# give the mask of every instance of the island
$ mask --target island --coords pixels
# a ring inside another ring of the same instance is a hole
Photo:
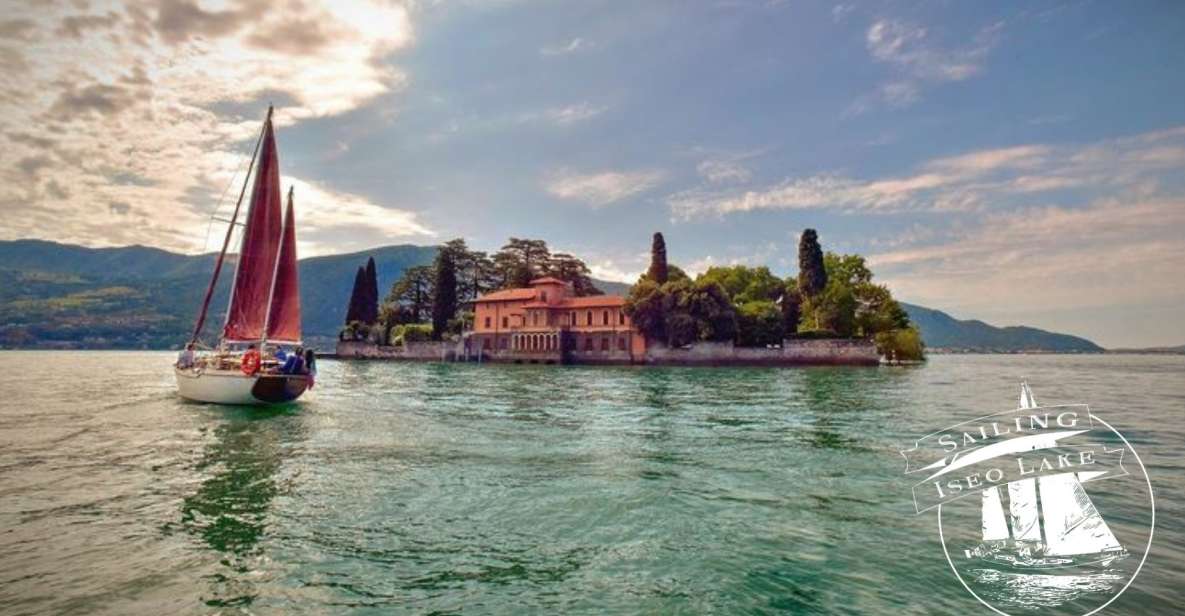
[[[514,238],[493,256],[469,250],[462,239],[442,246],[433,265],[408,268],[380,305],[374,259],[358,269],[335,355],[340,358],[564,364],[711,365],[867,365],[924,360],[920,333],[886,287],[872,282],[872,274],[861,256],[824,253],[812,228],[800,234],[798,275],[783,279],[776,276],[766,266],[713,266],[694,278],[667,261],[665,239],[660,232],[653,235],[650,267],[624,295],[604,293],[592,283],[588,266],[572,255],[550,252],[544,241]]]

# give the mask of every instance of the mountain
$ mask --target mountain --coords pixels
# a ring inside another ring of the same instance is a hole
[[[187,338],[215,261],[212,254],[184,255],[142,246],[96,249],[36,240],[0,241],[0,348],[29,347],[52,348],[173,348]],[[433,246],[395,245],[354,253],[301,259],[299,269],[305,335],[319,346],[329,345],[342,324],[356,269],[374,256],[382,295],[409,267],[431,264],[438,250]],[[975,351],[1099,352],[1103,349],[1086,339],[1025,327],[995,327],[979,321],[960,321],[940,311],[903,303],[929,347]],[[208,340],[223,321],[233,261],[227,263],[214,297],[205,330]],[[594,280],[595,285],[608,294],[627,294],[630,285],[618,282]]]
[[[0,241],[0,347],[93,348],[172,348],[187,338],[206,288],[215,258],[212,254],[184,255],[142,246],[97,249],[35,240]],[[437,248],[399,244],[356,253],[302,259],[299,264],[302,308],[306,338],[334,338],[342,322],[356,271],[370,257],[375,257],[380,290],[384,294],[407,267],[432,263]],[[223,320],[234,263],[233,258],[226,263],[212,302],[205,330],[208,339]]]
[[[997,327],[978,320],[959,320],[941,311],[910,304],[902,303],[910,318],[920,328],[925,344],[931,348],[980,352],[1101,352],[1105,350],[1089,340],[1071,335],[1054,333],[1035,328],[1022,326]]]

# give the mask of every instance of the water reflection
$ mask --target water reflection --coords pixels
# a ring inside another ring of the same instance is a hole
[[[212,588],[212,596],[205,597],[207,605],[218,607],[248,606],[256,599],[257,576],[265,559],[261,543],[267,531],[267,520],[274,498],[287,489],[279,477],[285,454],[293,443],[304,439],[304,431],[299,412],[299,404],[271,409],[226,409],[211,407],[209,412],[219,414],[222,421],[213,428],[214,441],[207,446],[194,470],[208,475],[195,492],[182,500],[180,526],[220,555],[221,570],[208,577]]]

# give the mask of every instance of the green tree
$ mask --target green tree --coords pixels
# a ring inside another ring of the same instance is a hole
[[[573,292],[576,296],[600,295],[604,293],[594,285],[591,278],[591,272],[585,263],[572,255],[563,253],[550,254],[545,270],[545,274],[572,284]]]
[[[737,313],[725,289],[720,285],[711,281],[696,280],[689,290],[685,303],[689,314],[697,321],[698,340],[723,341],[735,340],[738,330]]]
[[[874,338],[878,351],[883,356],[892,360],[903,361],[921,361],[925,359],[925,348],[920,332],[916,326],[911,325],[907,327],[878,333]]]
[[[779,278],[773,275],[766,266],[750,267],[743,265],[713,266],[699,276],[695,280],[720,284],[734,303],[740,304],[752,301],[776,301],[783,295],[785,283]]]
[[[365,293],[365,270],[360,266],[356,272],[352,289],[346,312],[345,324],[361,321],[360,313],[363,302],[363,296]]]
[[[499,273],[492,259],[483,251],[470,251],[464,239],[458,238],[445,243],[441,249],[451,252],[457,275],[457,294],[459,302],[468,302],[485,293],[499,287],[500,281]]]
[[[528,286],[531,280],[544,274],[547,266],[550,255],[546,242],[539,240],[516,238],[512,237],[493,257],[493,261],[499,273],[502,288],[512,288]]]
[[[798,255],[799,265],[799,288],[804,298],[811,298],[824,290],[828,281],[828,276],[825,266],[823,254],[815,229],[805,229],[800,238]]]
[[[832,332],[839,336],[848,337],[854,335],[856,304],[855,296],[850,288],[842,284],[829,284],[823,291],[805,300],[806,312],[809,317],[809,323],[813,329]]]
[[[402,306],[406,311],[408,322],[418,323],[425,320],[432,305],[433,287],[435,276],[432,266],[415,266],[405,270],[401,278],[394,283],[386,299],[386,303]]]
[[[864,257],[857,255],[840,254],[828,251],[824,257],[824,268],[827,281],[836,281],[853,288],[858,285],[871,283],[873,275],[866,265]]]
[[[782,314],[779,306],[774,302],[766,300],[755,300],[740,305],[737,309],[738,333],[737,343],[741,346],[758,347],[774,344],[781,344],[785,333],[785,328]]]
[[[663,300],[664,296],[661,287],[653,281],[644,277],[631,288],[627,296],[623,310],[630,318],[634,325],[647,339],[656,340],[665,340],[666,336],[663,315]]]
[[[449,323],[456,315],[458,305],[457,300],[457,288],[456,267],[453,260],[453,253],[448,250],[441,250],[438,254],[433,268],[435,276],[433,300],[432,305],[432,336],[434,340],[440,340],[447,331]]]
[[[802,315],[802,298],[796,283],[786,284],[780,303],[784,329],[786,337],[791,337],[797,333]]]
[[[364,285],[360,299],[359,314],[359,320],[367,324],[373,324],[377,321],[379,296],[376,267],[373,257],[369,257],[364,272]]]
[[[669,279],[669,274],[665,241],[664,237],[661,233],[657,232],[653,236],[652,241],[650,266],[646,275],[649,279],[655,282],[659,285],[665,284]]]

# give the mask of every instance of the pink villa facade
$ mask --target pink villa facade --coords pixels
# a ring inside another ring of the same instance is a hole
[[[490,360],[544,363],[633,363],[643,361],[646,350],[645,337],[635,330],[623,309],[626,300],[620,296],[608,295],[575,297],[570,284],[555,278],[546,277],[532,280],[529,287],[502,290],[483,295],[474,300],[474,322],[472,330],[466,333],[465,346],[468,354]]]

